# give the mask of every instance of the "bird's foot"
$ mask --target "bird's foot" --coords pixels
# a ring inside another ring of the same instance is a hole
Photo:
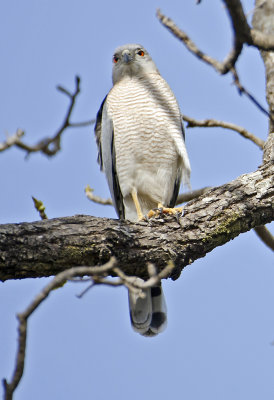
[[[158,207],[155,209],[150,210],[145,217],[145,219],[149,219],[155,217],[162,216],[160,215],[166,214],[170,215],[177,216],[183,212],[183,207],[179,207],[173,208],[164,207],[162,204],[158,204]]]

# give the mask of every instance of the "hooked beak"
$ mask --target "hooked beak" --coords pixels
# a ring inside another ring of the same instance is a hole
[[[133,58],[131,54],[128,50],[124,50],[124,52],[122,54],[123,62],[127,64],[131,62],[133,59]]]

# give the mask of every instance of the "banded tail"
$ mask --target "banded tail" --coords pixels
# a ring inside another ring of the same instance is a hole
[[[129,299],[130,317],[132,326],[134,330],[144,336],[154,336],[161,332],[166,328],[167,322],[167,311],[165,299],[162,289],[161,284],[144,290],[145,295],[144,299],[137,294],[129,291]]]

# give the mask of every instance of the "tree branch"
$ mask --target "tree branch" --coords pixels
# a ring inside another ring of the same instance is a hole
[[[241,83],[237,72],[235,68],[232,68],[231,71],[231,75],[232,73],[234,83],[237,88],[240,95],[245,94],[253,104],[269,118],[272,118],[271,115],[258,101]]]
[[[201,51],[185,32],[178,28],[171,18],[169,18],[162,14],[160,10],[157,10],[157,16],[160,22],[176,37],[183,43],[184,43],[188,50],[198,58],[214,68],[218,72],[223,75],[231,72],[233,76],[234,82],[238,89],[240,94],[244,93],[257,107],[269,117],[270,115],[258,101],[241,84],[235,69],[235,65],[242,50],[244,43],[253,44],[251,30],[246,20],[240,0],[224,0],[228,9],[232,23],[234,35],[234,43],[232,49],[222,63]],[[269,50],[273,49],[271,45],[268,49]],[[262,45],[262,37],[260,42]],[[266,49],[267,46],[263,47]]]
[[[21,130],[17,130],[16,134],[11,136],[8,140],[0,145],[0,151],[3,151],[10,147],[15,146],[27,152],[27,156],[31,153],[37,152],[41,152],[48,156],[54,156],[61,148],[61,137],[64,132],[67,128],[83,127],[91,125],[96,121],[94,119],[87,121],[80,122],[76,123],[71,122],[71,115],[74,108],[77,97],[80,92],[80,78],[76,75],[75,82],[75,90],[71,93],[66,89],[61,86],[57,86],[58,90],[68,96],[70,101],[69,106],[65,115],[64,120],[61,126],[57,131],[52,137],[45,138],[41,140],[35,145],[29,145],[21,141],[20,139],[25,133]]]
[[[119,266],[125,274],[147,278],[146,262],[150,262],[162,269],[169,260],[173,261],[179,270],[240,234],[258,226],[271,222],[274,218],[273,200],[274,196],[274,164],[270,162],[265,164],[255,172],[243,175],[229,183],[209,190],[198,198],[189,202],[184,208],[184,216],[178,219],[168,216],[160,216],[147,222],[132,223],[124,221],[83,216],[60,218],[29,223],[2,225],[0,229],[0,280],[55,275],[66,268],[78,265],[89,265],[104,264],[111,256],[115,256],[119,262]]]
[[[235,131],[245,138],[250,140],[262,149],[263,149],[264,145],[264,141],[248,131],[244,128],[235,124],[228,122],[223,121],[219,121],[214,119],[196,120],[187,116],[183,115],[183,120],[187,122],[187,128],[198,127],[221,127]]]
[[[109,198],[105,199],[93,194],[94,190],[88,184],[85,189],[85,193],[88,199],[97,204],[106,205],[113,205],[111,198]]]
[[[207,187],[195,190],[194,190],[187,193],[183,193],[178,196],[176,203],[176,205],[186,202],[187,202],[196,198],[210,189],[210,187]],[[111,198],[107,198],[107,199],[101,197],[93,194],[94,189],[91,189],[89,185],[87,185],[86,189],[85,187],[85,192],[88,199],[97,204],[106,205],[113,205]]]
[[[48,219],[47,215],[45,211],[46,208],[42,201],[39,200],[32,196],[32,197],[34,204],[35,209],[37,210],[39,214],[41,219]]]
[[[274,160],[274,89],[273,91],[274,83],[274,52],[261,51],[261,55],[265,66],[266,78],[266,98],[268,103],[270,116],[269,123],[268,139],[264,148],[264,161],[269,161]],[[265,36],[272,37],[274,36],[274,0],[268,0],[264,1],[256,0],[256,5],[252,21],[254,28]]]
[[[274,251],[274,237],[271,233],[266,227],[267,226],[257,226],[259,227],[255,227],[255,231],[260,238],[268,247]]]
[[[180,193],[177,199],[176,204],[177,205],[188,202],[192,200],[197,198],[211,189],[211,187],[205,187],[200,189],[194,190],[187,193]],[[269,247],[274,251],[274,238],[268,229],[264,226],[261,226],[253,228],[262,241]],[[105,199],[100,197],[93,194],[93,188],[92,190],[88,184],[85,190],[86,194],[89,199],[94,202],[98,204],[105,205],[113,205],[111,198]],[[216,121],[212,120],[198,121],[186,117],[187,119],[194,127],[197,122],[199,124],[196,126],[203,126],[204,121],[207,125],[207,121]],[[233,125],[235,124],[225,123],[221,121],[217,121],[216,120],[217,125],[213,125],[211,126],[224,126],[223,124]],[[245,129],[241,127],[235,126],[237,128],[234,130],[238,131],[238,129]],[[221,125],[217,124],[220,122]],[[259,140],[261,139],[254,137]],[[233,127],[229,129],[234,129]]]
[[[203,194],[207,192],[212,188],[210,187],[206,187],[199,189],[190,191],[186,193],[183,193],[179,194],[176,203],[176,205],[180,205],[178,204],[189,202],[189,201],[197,198]]]
[[[196,45],[184,31],[177,27],[173,20],[167,17],[158,9],[156,14],[160,22],[176,37],[183,43],[184,43],[188,50],[198,58],[214,68],[218,72],[221,74],[225,74],[230,71],[230,68],[235,65],[235,63],[242,49],[242,45],[235,41],[234,46],[223,62],[219,62],[219,61],[206,54],[197,47]]]
[[[4,390],[4,400],[12,400],[13,394],[19,383],[22,377],[24,370],[27,333],[27,325],[29,317],[48,296],[51,291],[63,285],[67,280],[76,276],[93,275],[101,275],[106,272],[109,272],[115,266],[116,262],[114,258],[111,258],[109,262],[103,266],[99,267],[77,267],[71,268],[60,273],[42,290],[30,304],[25,311],[17,315],[19,323],[18,331],[19,335],[18,340],[18,346],[15,367],[12,378],[9,384],[6,379],[3,380]]]
[[[24,312],[17,315],[19,323],[18,332],[18,345],[15,366],[12,378],[10,382],[3,378],[4,394],[4,400],[12,400],[14,392],[21,380],[24,371],[27,335],[28,319],[33,313],[48,296],[54,290],[64,285],[67,280],[71,280],[77,277],[89,276],[89,279],[92,283],[91,287],[98,284],[102,284],[110,286],[119,286],[123,285],[127,287],[129,291],[132,291],[143,297],[145,296],[145,289],[152,287],[159,283],[162,279],[168,277],[174,268],[174,264],[170,263],[158,274],[153,265],[148,265],[148,270],[149,278],[146,282],[139,278],[125,275],[116,265],[117,261],[113,256],[109,262],[102,266],[89,267],[85,266],[81,267],[73,267],[57,274],[53,280],[48,284],[44,288],[29,305]],[[120,278],[114,282],[104,277],[109,274],[112,271]]]
[[[24,131],[20,130],[22,129],[17,129],[16,133],[7,137],[6,141],[0,143],[0,152],[4,151],[9,148],[15,145],[20,139],[24,134]]]
[[[233,28],[235,34],[241,42],[258,48],[259,50],[272,51],[274,50],[274,35],[265,34],[256,29],[251,29],[246,19],[242,5],[240,0],[223,0],[228,10],[232,22]]]

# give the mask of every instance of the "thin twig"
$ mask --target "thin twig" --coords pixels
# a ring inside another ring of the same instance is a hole
[[[185,193],[179,194],[178,199],[177,197],[176,205],[186,202],[198,197],[210,189],[210,187],[206,187],[199,189],[195,190]],[[97,204],[106,205],[113,205],[111,198],[105,199],[93,194],[94,189],[91,189],[89,185],[87,185],[86,189],[85,187],[85,192],[89,200],[90,200]]]
[[[57,90],[64,94],[68,97],[70,101],[69,106],[65,115],[62,125],[52,137],[48,137],[41,140],[35,145],[29,145],[21,141],[20,138],[25,133],[22,131],[17,131],[16,135],[11,136],[8,140],[0,145],[0,152],[10,147],[15,146],[27,152],[27,156],[28,155],[35,152],[41,152],[48,156],[54,156],[61,148],[61,137],[65,130],[69,128],[82,127],[88,126],[94,124],[95,120],[94,119],[86,121],[80,122],[71,122],[71,115],[74,108],[77,97],[80,92],[80,78],[76,75],[75,82],[75,90],[71,93],[66,89],[61,86],[57,86]]]
[[[106,199],[100,197],[93,194],[94,190],[88,184],[85,189],[85,193],[88,199],[98,204],[105,205],[113,205],[112,200],[110,198]]]
[[[140,289],[138,290],[143,290],[156,285],[163,279],[169,277],[175,267],[174,263],[171,260],[162,271],[161,271],[157,274],[152,274],[148,280],[144,281],[139,278],[136,281],[136,277],[130,277],[124,274],[123,271],[116,267],[113,268],[113,272],[119,276],[125,286],[129,288],[129,290]],[[151,268],[148,264],[148,272],[149,270],[150,272]]]
[[[260,238],[268,247],[274,251],[274,237],[271,233],[266,227],[267,226],[257,226],[259,227],[255,227],[254,229],[256,233]]]
[[[270,114],[255,98],[248,90],[244,88],[240,81],[238,74],[235,68],[232,68],[231,71],[233,78],[234,83],[235,85],[238,89],[239,94],[245,94],[255,105],[258,108],[269,118],[271,119],[271,115]]]
[[[20,139],[24,134],[24,131],[20,129],[17,129],[16,133],[7,137],[6,141],[0,143],[0,152],[4,151],[9,148],[15,145]]]
[[[216,120],[214,119],[196,120],[187,116],[183,115],[183,120],[187,122],[187,126],[188,128],[199,127],[221,127],[235,131],[245,138],[250,140],[262,149],[264,145],[264,141],[248,131],[244,128],[235,124],[228,122]]]
[[[40,217],[43,221],[43,219],[48,219],[48,218],[45,212],[45,208],[46,208],[42,201],[38,200],[34,197],[32,195],[32,197],[34,204],[35,208],[39,213]]]

